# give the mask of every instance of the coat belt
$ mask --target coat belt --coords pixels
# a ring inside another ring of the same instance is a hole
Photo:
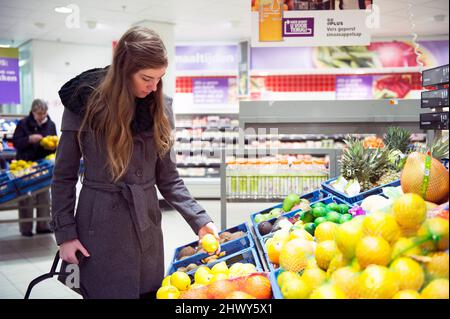
[[[148,199],[147,198],[146,191],[155,187],[155,181],[153,180],[144,184],[128,184],[123,182],[115,183],[116,184],[96,182],[84,179],[83,181],[83,185],[89,188],[102,191],[117,193],[121,193],[124,198],[127,202],[132,213],[132,218],[136,228],[136,230],[143,232],[151,226],[151,221],[149,215]],[[143,238],[141,234],[137,233],[142,247],[147,246],[147,243],[142,242]],[[152,203],[152,205],[156,205],[159,203]]]

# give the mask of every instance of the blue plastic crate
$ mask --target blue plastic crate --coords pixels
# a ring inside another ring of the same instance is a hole
[[[276,269],[278,270],[271,271],[269,277],[271,284],[273,296],[273,299],[284,299],[280,290],[280,287],[278,286],[277,279],[281,271],[282,270]]]
[[[232,254],[224,256],[220,258],[213,262],[206,264],[201,263],[201,261],[196,262],[197,265],[200,266],[204,265],[210,268],[216,264],[224,261],[229,268],[233,264],[240,262],[241,263],[249,263],[253,264],[258,272],[263,272],[262,266],[255,248],[254,247],[250,247]],[[169,275],[175,272],[180,267],[175,264],[171,264],[168,268],[166,275]],[[197,269],[187,272],[192,278]]]
[[[225,251],[226,255],[221,258],[226,258],[226,257],[247,249],[255,247],[253,239],[248,234],[245,236],[240,238],[226,243],[221,246],[221,251]],[[193,264],[202,265],[202,260],[210,255],[204,253],[200,253],[176,262],[170,264],[174,269],[178,269],[180,267],[185,267],[189,265],[189,264]]]
[[[381,193],[383,187],[394,186],[398,186],[401,180],[397,180],[392,182],[372,189],[358,194],[358,195],[353,196],[349,196],[334,189],[330,184],[331,183],[337,179],[338,178],[333,178],[322,183],[322,188],[326,191],[338,197],[339,197],[348,203],[352,204],[363,200],[367,197],[372,195],[376,195]]]
[[[220,232],[219,231],[219,235],[225,232],[235,233],[236,232],[241,231],[247,234],[247,235],[251,236],[251,232],[250,231],[247,223],[243,223],[241,224],[233,227]],[[179,262],[178,256],[181,250],[186,247],[190,246],[194,248],[198,246],[198,241],[195,241],[177,248],[176,247],[171,263],[175,263]],[[242,239],[242,237],[237,239],[221,244],[221,248],[223,251],[227,251],[226,249],[234,242],[240,240],[238,239]],[[196,257],[199,256],[202,258],[204,258],[208,256],[208,254],[202,253],[198,253],[196,254],[191,256],[185,259]],[[253,239],[254,238],[250,238],[251,241],[254,245]]]
[[[324,199],[331,196],[327,191],[319,189],[309,193],[303,194],[305,195],[300,196],[301,199],[306,199],[311,203]],[[254,219],[256,215],[261,214],[267,213],[276,208],[282,208],[283,203],[281,203],[276,205],[258,212],[251,214],[250,218],[254,228],[256,229],[258,223],[255,222]],[[288,213],[301,211],[300,210],[296,210],[294,211],[288,212]]]
[[[29,192],[33,192],[50,185],[52,180],[54,166],[51,162],[47,161],[43,161],[39,163],[37,168],[35,172],[31,173],[15,179],[14,183],[18,191],[19,195],[23,195]]]
[[[4,172],[0,174],[0,204],[3,203],[7,202],[14,199],[18,196],[17,190],[14,183],[14,179],[12,175],[8,172]]]
[[[441,161],[443,164],[447,169],[448,171],[449,167],[449,159],[447,158],[443,158],[445,159],[441,159]]]

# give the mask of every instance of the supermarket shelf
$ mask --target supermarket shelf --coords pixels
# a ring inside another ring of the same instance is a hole
[[[197,168],[220,168],[220,163],[209,163],[211,164],[203,163],[185,163],[181,164],[177,164],[177,167],[180,168],[192,168],[190,167]]]
[[[197,199],[201,199],[205,198],[210,199],[220,199],[220,177],[215,178],[211,177],[212,178],[192,178],[183,178],[184,181],[187,188],[193,197]]]

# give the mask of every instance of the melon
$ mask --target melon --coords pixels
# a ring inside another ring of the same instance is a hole
[[[401,176],[401,186],[404,193],[415,193],[423,197],[422,190],[422,185],[424,181],[426,155],[418,152],[413,152],[408,157]],[[431,158],[431,163],[428,186],[424,198],[427,201],[438,204],[443,202],[448,201],[449,189],[449,173],[443,164],[435,158]]]

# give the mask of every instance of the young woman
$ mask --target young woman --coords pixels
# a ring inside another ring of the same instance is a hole
[[[58,92],[65,107],[62,122],[62,134],[58,146],[52,186],[52,222],[64,267],[68,264],[79,264],[80,276],[79,291],[84,298],[138,298],[153,293],[159,288],[164,275],[163,237],[161,226],[161,217],[155,185],[169,203],[179,211],[200,239],[207,233],[214,234],[218,239],[217,229],[205,211],[190,195],[178,174],[171,150],[172,142],[171,132],[174,127],[171,99],[163,95],[162,82],[168,63],[165,47],[159,36],[148,28],[134,27],[126,32],[119,41],[115,49],[111,66],[87,71],[66,83]],[[84,162],[83,186],[79,197],[75,217],[76,187],[81,156]]]

